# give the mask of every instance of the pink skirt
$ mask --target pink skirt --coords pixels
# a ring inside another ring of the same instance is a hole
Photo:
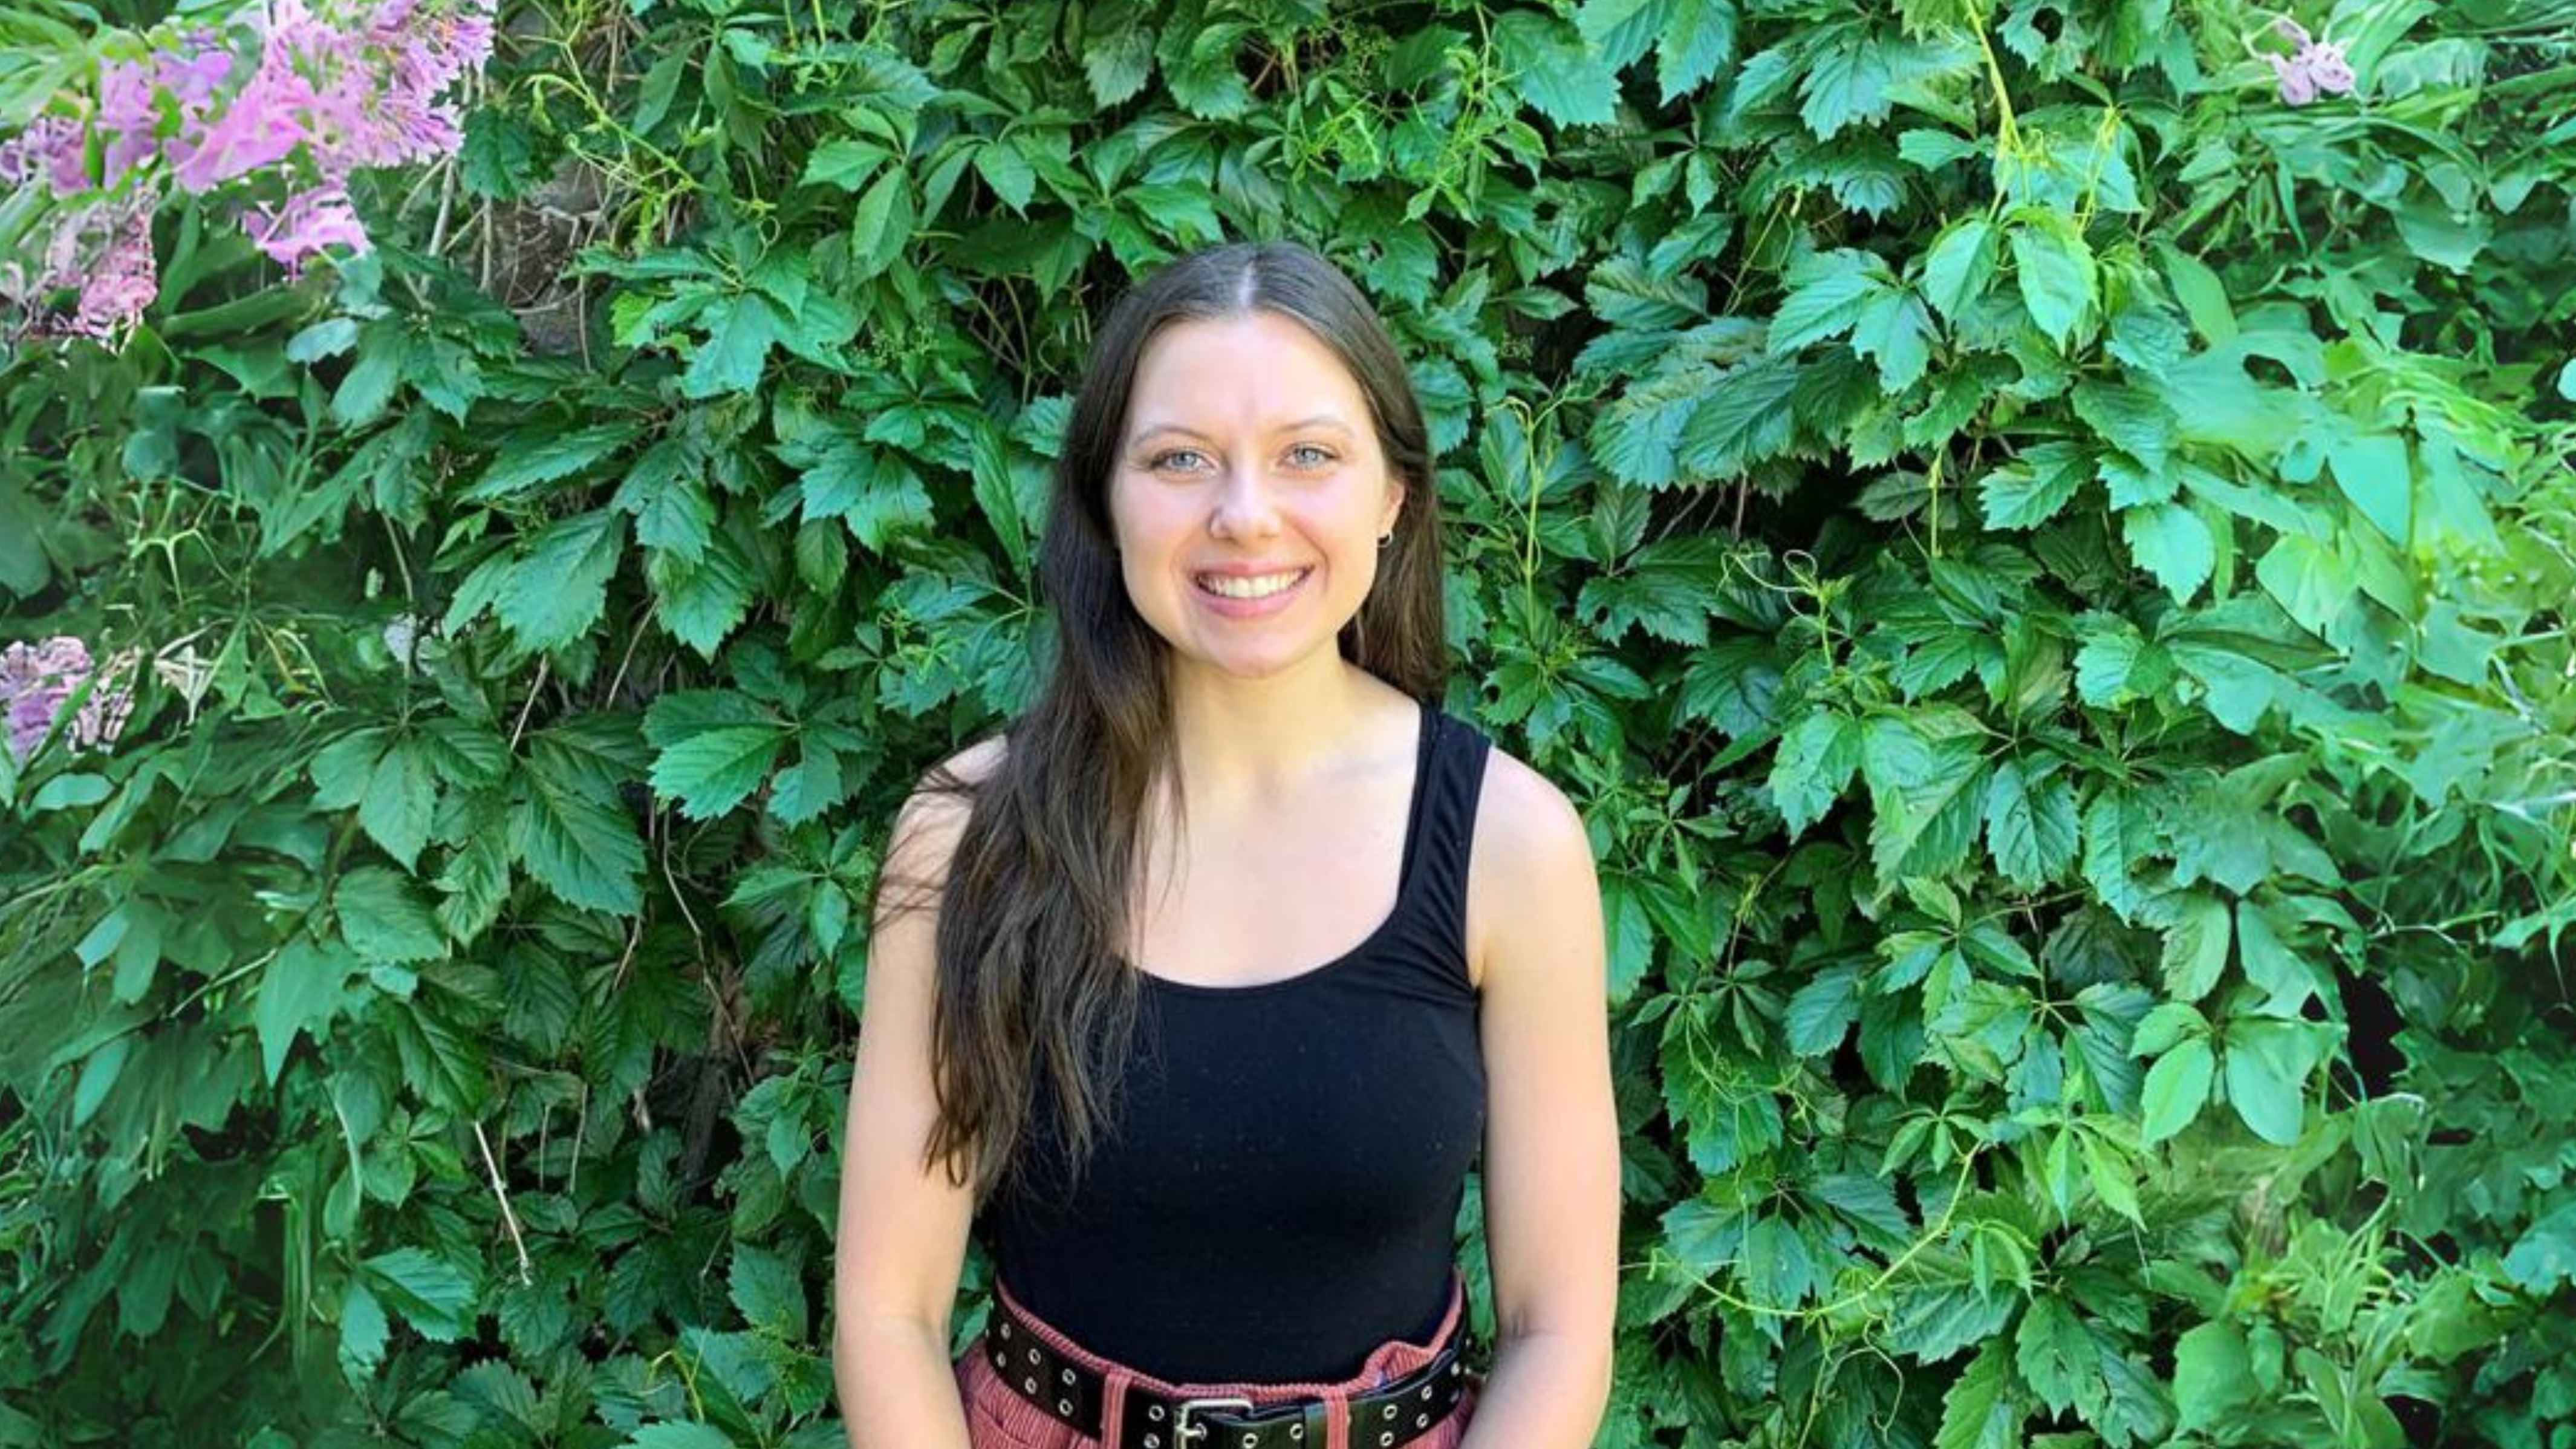
[[[1298,1398],[1346,1402],[1429,1364],[1460,1323],[1463,1312],[1462,1287],[1453,1273],[1450,1302],[1440,1324],[1425,1344],[1389,1339],[1372,1351],[1356,1376],[1336,1383],[1248,1384],[1173,1383],[1130,1370],[1088,1352],[1026,1310],[997,1283],[996,1290],[1052,1350],[1085,1369],[1102,1374],[1108,1383],[1102,1439],[1088,1438],[1031,1403],[996,1374],[980,1335],[954,1363],[973,1449],[1098,1449],[1117,1440],[1126,1385],[1173,1397],[1240,1396],[1259,1406]],[[1466,1432],[1475,1405],[1477,1377],[1471,1374],[1458,1404],[1448,1417],[1408,1443],[1407,1449],[1456,1449]],[[1345,1442],[1344,1432],[1336,1432],[1315,1449],[1365,1449]]]

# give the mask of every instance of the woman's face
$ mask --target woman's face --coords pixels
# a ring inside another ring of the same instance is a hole
[[[1403,490],[1390,475],[1360,386],[1332,351],[1294,320],[1263,311],[1223,319],[1174,323],[1157,334],[1140,357],[1110,488],[1109,505],[1127,593],[1141,616],[1171,646],[1182,669],[1198,665],[1239,678],[1270,678],[1320,657],[1335,658],[1338,632],[1355,616],[1375,578],[1379,536],[1394,526]]]

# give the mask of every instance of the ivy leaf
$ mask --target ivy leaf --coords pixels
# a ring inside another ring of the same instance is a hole
[[[1892,108],[1891,86],[1893,77],[1878,41],[1855,26],[1838,26],[1825,35],[1801,85],[1801,120],[1819,140],[1829,140],[1847,126],[1884,120]]]
[[[617,783],[625,766],[603,762],[594,742],[563,728],[534,736],[521,772],[522,790],[510,817],[512,848],[535,877],[569,905],[629,916],[640,908],[644,850],[634,820],[617,796]]]
[[[2261,1391],[2252,1376],[2250,1356],[2243,1335],[2232,1323],[2207,1321],[2184,1332],[2175,1346],[2174,1397],[2178,1416],[2176,1428],[2183,1431],[2216,1425],[2235,1410],[2253,1405]]]
[[[887,169],[867,190],[853,209],[849,247],[855,279],[864,280],[885,271],[900,256],[916,225],[916,212],[909,175],[902,166]]]
[[[2033,1298],[2016,1336],[2016,1362],[2022,1377],[2055,1414],[2063,1415],[2075,1410],[2087,1419],[2095,1418],[2108,1391],[2100,1368],[2101,1349],[2070,1305],[2058,1295],[2043,1295]]]
[[[2011,1374],[2010,1356],[2002,1340],[1992,1338],[1952,1384],[1944,1398],[1941,1419],[1934,1439],[1935,1449],[2017,1449],[2021,1416],[2008,1391]]]
[[[750,1243],[735,1245],[729,1279],[732,1302],[752,1326],[787,1343],[801,1343],[805,1338],[809,1314],[808,1296],[797,1268],[785,1255]]]
[[[2176,916],[2165,932],[2160,969],[2168,996],[2179,1002],[2195,1002],[2206,996],[2215,986],[2227,962],[2232,938],[2231,915],[2223,902],[2203,892],[2188,892],[2179,903]]]
[[[1817,709],[1790,728],[1781,740],[1767,784],[1771,797],[1793,836],[1800,834],[1822,817],[1846,787],[1861,761],[1860,729],[1852,719],[1837,712]]]
[[[1112,27],[1107,35],[1094,34],[1087,39],[1081,63],[1094,100],[1104,109],[1124,103],[1140,93],[1151,76],[1154,60],[1154,32],[1150,26],[1132,22]]]
[[[1657,47],[1657,77],[1661,103],[1668,104],[1709,80],[1735,51],[1738,14],[1732,0],[1672,0],[1666,27]]]
[[[1858,1016],[1860,971],[1855,966],[1835,966],[1818,973],[1790,997],[1784,1019],[1784,1040],[1789,1049],[1798,1056],[1821,1056],[1836,1049]]]
[[[416,869],[418,857],[430,834],[437,783],[425,752],[406,740],[389,749],[375,762],[358,803],[358,821],[369,837],[408,870]]]
[[[769,350],[778,338],[779,320],[771,302],[759,293],[745,292],[713,299],[699,319],[707,327],[707,339],[693,351],[683,376],[681,392],[686,398],[699,399],[754,390],[761,379]]]
[[[2121,511],[2122,534],[2134,560],[2156,578],[2178,603],[2188,603],[2211,577],[2216,561],[2216,540],[2207,522],[2192,508],[2182,503],[2167,503]]]
[[[359,960],[337,941],[316,942],[300,935],[282,947],[263,975],[253,1015],[265,1081],[274,1086],[297,1033],[309,1034],[317,1043],[342,1004],[347,980],[359,968]]]
[[[702,555],[715,525],[715,508],[703,482],[703,460],[694,448],[680,439],[666,438],[655,443],[635,462],[613,499],[613,506],[635,518],[638,543],[693,563]]]
[[[767,778],[788,735],[782,726],[761,724],[728,726],[699,732],[678,740],[660,752],[652,768],[651,780],[656,793],[679,800],[684,817],[702,821],[727,812],[743,801]]]
[[[1882,390],[1891,395],[1904,392],[1921,379],[1929,361],[1933,322],[1922,300],[1910,290],[1899,287],[1877,292],[1864,303],[1851,340],[1856,353],[1877,363]]]
[[[537,432],[518,434],[502,439],[493,463],[458,496],[466,502],[488,502],[516,498],[539,485],[579,475],[622,449],[643,431],[638,424],[621,422],[594,425],[568,431],[551,426]]]
[[[1558,127],[1605,124],[1614,118],[1617,99],[1616,73],[1570,24],[1539,11],[1519,10],[1504,15],[1493,25],[1494,50],[1510,76],[1511,87],[1524,101]]]
[[[758,590],[751,566],[731,537],[718,534],[695,562],[656,550],[647,552],[646,578],[656,598],[656,616],[672,635],[704,657],[711,660],[720,644],[748,615]]]
[[[2411,545],[2414,483],[2405,438],[2389,432],[2350,433],[2339,429],[2328,437],[2327,455],[2336,485],[2357,511],[2391,542],[2403,547]]]
[[[2157,1059],[2146,1075],[2142,1096],[2141,1142],[2150,1146],[2177,1135],[2195,1119],[2206,1102],[2214,1075],[2214,1057],[2207,1039],[2198,1037],[2180,1042]]]
[[[478,1287],[474,1276],[454,1263],[416,1247],[404,1247],[366,1259],[361,1266],[373,1291],[426,1338],[439,1343],[453,1343],[473,1328]]]
[[[2229,1100],[2247,1126],[2266,1141],[2282,1146],[2296,1145],[2303,1132],[2305,1081],[2317,1056],[2311,1023],[2255,1019],[2233,1023],[2226,1032],[2223,1069]]]
[[[1996,764],[1985,801],[1986,842],[1999,869],[2023,890],[2034,890],[2058,878],[2074,862],[2079,846],[2078,810],[2073,788],[2059,773],[2045,772],[2032,779],[2017,759],[2006,758]]]
[[[1971,303],[1981,296],[1991,280],[1997,264],[1997,244],[1993,225],[1983,217],[1969,217],[1946,227],[1924,256],[1923,297],[1945,322],[1955,324]]]
[[[2073,220],[2058,211],[2025,206],[2013,212],[2010,243],[2025,307],[2034,324],[2062,350],[2086,311],[2098,302],[2098,280],[2096,259]]]
[[[2510,1248],[2504,1259],[2504,1270],[2511,1279],[2540,1299],[2555,1294],[2563,1284],[2576,1280],[2576,1198],[2570,1198],[2535,1219]]]
[[[1980,483],[1980,505],[1988,529],[2028,529],[2049,521],[2070,502],[2091,470],[2087,453],[2077,444],[2057,440],[2028,447],[2015,460],[1990,471]]]
[[[1891,285],[1885,263],[1874,254],[1850,248],[1808,255],[1791,264],[1783,279],[1790,291],[1771,321],[1767,340],[1774,353],[1789,353],[1812,343],[1848,333],[1860,320],[1863,302]]]
[[[624,516],[605,508],[554,521],[541,531],[500,583],[494,606],[497,617],[526,651],[542,652],[567,646],[588,632],[604,613],[607,583],[614,574],[624,545]]]
[[[415,895],[405,877],[381,867],[365,866],[346,873],[338,884],[333,899],[341,935],[363,960],[398,962],[435,959],[446,954],[447,941],[428,905]]]
[[[1743,364],[1726,372],[1712,385],[1681,431],[1680,464],[1704,480],[1727,481],[1739,476],[1754,463],[1781,454],[1791,441],[1794,417],[1788,404],[1801,376],[1796,365],[1786,360],[1767,358]]]

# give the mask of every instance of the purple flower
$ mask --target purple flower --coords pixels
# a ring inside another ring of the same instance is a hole
[[[248,214],[249,232],[256,246],[287,269],[290,277],[299,275],[303,261],[333,244],[347,245],[357,254],[369,250],[369,240],[343,189],[332,185],[293,194],[276,209],[255,208]]]
[[[2356,79],[2339,42],[2316,42],[2296,21],[2283,17],[2276,19],[2273,29],[2298,48],[2288,57],[2266,52],[2263,57],[2275,72],[2279,95],[2285,104],[2295,107],[2304,106],[2321,94],[2351,94]]]
[[[13,642],[0,652],[0,706],[5,706],[8,745],[19,762],[24,763],[41,744],[67,701],[95,676],[87,647],[77,637],[57,636],[33,645]],[[117,739],[132,709],[131,677],[139,655],[130,649],[112,658],[68,727],[72,746],[83,749],[103,748]]]

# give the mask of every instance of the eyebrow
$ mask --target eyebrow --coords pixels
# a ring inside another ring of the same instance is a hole
[[[1338,414],[1322,413],[1282,424],[1272,430],[1281,433],[1306,431],[1316,429],[1330,429],[1351,437],[1352,429]],[[1204,442],[1216,442],[1212,436],[1178,423],[1154,422],[1140,428],[1129,442],[1132,447],[1160,434],[1176,434]]]

